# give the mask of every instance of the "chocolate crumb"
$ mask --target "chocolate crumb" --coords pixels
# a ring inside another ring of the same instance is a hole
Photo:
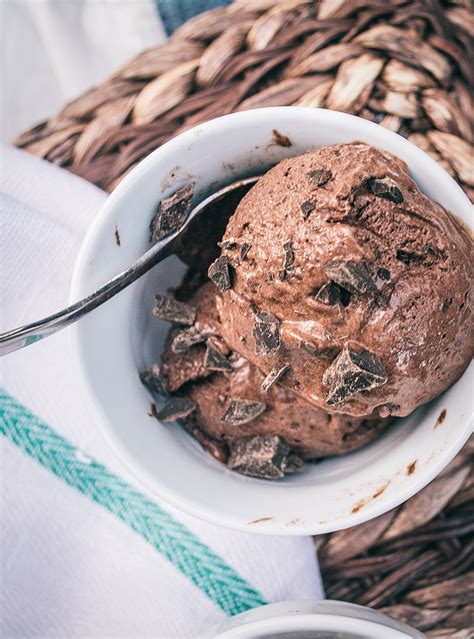
[[[277,130],[273,128],[272,133],[272,143],[283,147],[288,147],[292,146],[290,139],[286,136],[282,134]]]
[[[264,393],[266,393],[272,385],[281,379],[288,371],[290,367],[290,363],[284,363],[286,364],[276,366],[271,370],[262,383],[261,388]]]
[[[388,177],[380,179],[376,178],[370,178],[367,184],[369,191],[375,195],[400,205],[404,200],[403,195],[395,181]]]
[[[185,352],[195,345],[206,341],[206,336],[194,327],[177,332],[171,344],[171,350],[176,354]]]
[[[255,315],[255,322],[253,330],[253,334],[255,341],[255,349],[257,355],[267,356],[276,353],[279,349],[281,345],[280,327],[280,323],[277,317],[268,312],[260,311]]]
[[[330,282],[327,284],[323,285],[315,295],[315,299],[324,304],[332,306],[336,304],[341,298],[340,294],[341,290],[339,286],[334,282]]]
[[[327,276],[332,280],[348,291],[353,294],[362,294],[371,293],[377,296],[378,290],[369,272],[367,265],[363,262],[357,262],[354,260],[343,261],[345,260],[334,260],[324,265],[324,270]]]
[[[182,227],[191,209],[191,203],[194,192],[194,182],[178,190],[171,196],[162,200],[159,204],[150,224],[150,230],[151,234],[150,241],[157,241],[178,230]]]
[[[152,313],[159,319],[181,325],[192,326],[196,318],[196,310],[187,304],[162,295],[156,295],[155,300],[155,306]]]
[[[244,475],[264,479],[275,479],[283,477],[286,466],[287,467],[290,450],[288,444],[281,438],[277,436],[260,435],[258,436],[241,438],[230,445],[230,456],[226,465],[231,469]]]
[[[219,290],[223,292],[231,288],[231,282],[229,264],[226,256],[224,255],[216,259],[211,265],[208,270],[208,277],[212,280]]]
[[[408,476],[412,475],[416,468],[417,460],[416,460],[412,462],[407,466],[406,473]]]
[[[325,184],[332,178],[332,174],[331,170],[324,168],[318,168],[320,169],[313,170],[307,173],[307,175],[319,188]]]
[[[315,203],[308,200],[304,202],[300,205],[300,209],[302,213],[305,220],[306,220],[316,207]]]
[[[435,427],[439,426],[440,425],[444,422],[445,419],[447,414],[447,410],[445,409],[443,409],[438,417]]]
[[[240,258],[241,260],[245,260],[247,255],[250,250],[251,246],[249,243],[245,242],[241,245],[240,254]]]
[[[195,410],[196,406],[195,402],[189,398],[179,397],[173,397],[168,399],[164,405],[159,410],[156,415],[157,419],[162,422],[169,423],[187,417]]]
[[[147,414],[151,417],[157,417],[157,410],[156,405],[155,403],[151,403],[150,406],[150,408]]]
[[[118,230],[117,223],[115,226],[114,236],[115,234],[115,242],[118,247],[122,246],[121,245],[120,235]]]
[[[227,409],[221,419],[223,422],[235,425],[240,425],[248,423],[261,415],[266,410],[266,404],[263,402],[241,399],[232,399]]]
[[[161,366],[155,365],[150,368],[143,371],[139,374],[140,379],[143,384],[151,393],[160,395],[161,396],[166,396],[168,393],[165,380],[162,373]]]
[[[326,388],[326,401],[328,405],[333,405],[345,400],[356,393],[373,389],[386,383],[388,377],[379,358],[368,350],[357,352],[345,349],[336,357],[323,374],[323,383]]]
[[[230,363],[224,355],[217,349],[208,343],[204,359],[204,368],[211,371],[221,372],[232,371],[232,367]]]

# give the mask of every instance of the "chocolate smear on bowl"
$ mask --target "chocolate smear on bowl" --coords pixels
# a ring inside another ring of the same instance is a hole
[[[358,262],[354,260],[334,260],[324,265],[324,271],[329,278],[348,291],[353,294],[365,294],[370,293],[374,295],[378,295],[378,290],[371,276],[367,266],[364,262]]]
[[[243,242],[240,249],[240,258],[241,260],[245,260],[247,255],[251,248],[251,244],[247,243],[248,242]]]
[[[290,139],[286,136],[282,134],[277,130],[273,128],[272,133],[272,143],[283,147],[288,147],[292,146]]]
[[[193,413],[196,408],[196,405],[194,401],[188,398],[182,397],[170,397],[165,403],[157,412],[156,416],[158,420],[166,423],[170,423],[186,417]]]
[[[290,368],[290,363],[283,363],[285,364],[275,366],[269,373],[265,378],[261,386],[262,392],[266,393],[272,385],[278,381],[287,373]]]
[[[307,173],[307,176],[314,182],[316,186],[320,187],[327,183],[332,177],[332,171],[326,168],[318,168]]]
[[[196,317],[196,310],[192,306],[169,297],[161,295],[156,295],[155,300],[155,306],[152,313],[159,319],[181,325],[190,326],[194,324]]]
[[[330,282],[322,286],[315,295],[315,299],[322,303],[326,305],[332,306],[336,304],[341,300],[341,290],[339,286],[334,282]]]
[[[140,379],[142,383],[151,393],[159,395],[164,396],[168,395],[166,384],[161,368],[155,364],[150,368],[143,371],[139,375]]]
[[[304,202],[300,205],[300,209],[302,213],[305,220],[309,217],[310,214],[314,211],[316,207],[315,203],[309,200]]]
[[[227,409],[221,418],[221,421],[229,424],[240,425],[248,423],[254,420],[264,412],[266,408],[266,404],[263,402],[251,400],[239,399],[232,399]]]
[[[194,327],[177,332],[174,337],[171,344],[171,350],[175,353],[182,353],[188,350],[194,345],[202,343],[206,341],[207,336]]]
[[[404,200],[403,194],[394,180],[388,177],[379,179],[375,178],[368,179],[367,187],[370,192],[377,196],[400,205]]]
[[[344,348],[325,371],[323,377],[323,383],[326,388],[326,401],[330,406],[344,401],[356,393],[373,389],[386,383],[388,378],[381,361],[375,354],[367,350],[357,352]]]
[[[229,263],[226,256],[222,255],[215,260],[208,269],[208,276],[222,293],[223,292],[231,288],[231,281]]]
[[[157,209],[150,224],[150,229],[151,235],[150,240],[155,242],[177,231],[182,227],[188,216],[191,210],[191,204],[194,191],[194,182],[179,189],[171,196],[162,200],[158,205]]]
[[[204,359],[204,367],[206,370],[218,372],[229,372],[233,370],[231,365],[227,358],[223,355],[221,351],[214,347],[213,347],[212,343],[208,342]]]
[[[255,350],[257,355],[268,356],[277,352],[281,346],[280,323],[279,319],[271,313],[263,311],[259,311],[255,316],[255,321],[253,331],[253,336],[255,340]]]
[[[244,475],[262,479],[275,479],[283,477],[288,463],[288,458],[290,454],[290,449],[287,443],[283,439],[278,436],[259,435],[259,436],[241,438],[230,445],[230,454],[227,464],[229,468]]]

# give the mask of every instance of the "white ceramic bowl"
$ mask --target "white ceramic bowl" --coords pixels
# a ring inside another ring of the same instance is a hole
[[[158,360],[168,326],[152,317],[154,294],[177,284],[184,269],[176,258],[170,258],[122,293],[79,322],[74,329],[75,352],[85,390],[99,427],[130,471],[160,497],[187,512],[218,524],[255,533],[295,535],[324,533],[358,524],[392,509],[425,486],[445,467],[465,442],[471,430],[473,365],[452,388],[428,405],[398,423],[371,444],[351,454],[307,466],[306,472],[273,482],[247,478],[230,471],[210,457],[182,428],[161,425],[147,415],[151,400],[138,378],[138,371]],[[158,201],[192,179],[197,184],[196,201],[210,191],[241,176],[256,173],[282,159],[324,145],[361,140],[391,152],[406,161],[421,190],[469,224],[471,211],[469,201],[451,177],[423,152],[398,135],[367,121],[338,112],[281,106],[229,115],[191,129],[158,149],[140,163],[110,195],[83,244],[74,274],[71,299],[76,301],[131,264],[148,246],[150,220]],[[292,147],[272,145],[272,128],[291,138]],[[114,242],[116,225],[121,237],[121,247]],[[446,410],[445,420],[437,426],[438,415]]]
[[[315,601],[305,600],[270,604],[241,613],[224,622],[216,631],[214,639],[418,639],[427,639],[420,632],[377,611],[363,606],[337,601]]]

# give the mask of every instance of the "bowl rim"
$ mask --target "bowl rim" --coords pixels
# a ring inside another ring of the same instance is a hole
[[[358,512],[324,523],[313,522],[296,527],[287,526],[283,527],[270,521],[261,526],[251,526],[243,522],[235,514],[218,512],[213,506],[204,507],[196,504],[186,495],[176,490],[150,474],[122,443],[115,433],[88,377],[85,364],[85,354],[81,346],[80,332],[76,323],[71,330],[74,358],[79,371],[82,392],[98,430],[118,460],[137,481],[154,495],[180,510],[205,521],[231,529],[268,535],[298,536],[324,534],[348,528],[366,522],[391,510],[412,497],[438,476],[464,445],[472,431],[473,417],[466,419],[466,428],[423,473],[415,475],[411,484],[389,498],[373,500]],[[455,180],[434,160],[419,148],[398,134],[357,116],[326,109],[290,106],[286,107],[269,107],[238,112],[216,118],[191,128],[168,141],[141,160],[109,195],[96,216],[83,241],[75,264],[70,291],[70,302],[75,301],[81,297],[83,279],[86,275],[90,251],[97,237],[107,226],[116,205],[128,191],[135,189],[135,183],[153,167],[157,159],[164,154],[173,154],[180,149],[196,142],[196,137],[204,139],[210,129],[226,126],[228,122],[253,123],[255,119],[267,120],[267,127],[272,117],[281,115],[286,112],[297,118],[300,113],[311,113],[315,120],[331,120],[333,125],[353,123],[355,140],[361,131],[379,131],[381,138],[380,148],[384,148],[383,139],[394,141],[416,156],[447,183],[453,191],[452,196],[456,201],[456,210],[470,211],[470,201]],[[474,363],[463,374],[474,371]]]

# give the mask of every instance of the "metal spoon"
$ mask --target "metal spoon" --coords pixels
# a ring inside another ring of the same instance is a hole
[[[34,343],[68,326],[104,303],[138,279],[158,263],[175,252],[178,242],[182,240],[193,221],[205,214],[206,210],[218,200],[223,199],[229,194],[240,188],[253,184],[257,181],[259,177],[249,177],[232,183],[214,193],[205,199],[192,210],[181,228],[156,243],[147,251],[128,269],[122,272],[88,296],[63,310],[30,324],[0,334],[0,356],[4,355]]]

